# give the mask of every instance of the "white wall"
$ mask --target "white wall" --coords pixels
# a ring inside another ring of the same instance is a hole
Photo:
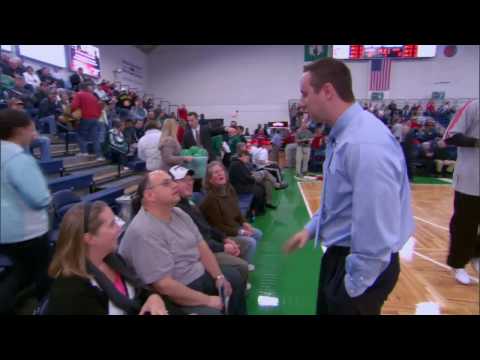
[[[155,95],[167,99],[174,104],[185,103],[190,110],[203,113],[208,117],[223,117],[228,121],[235,110],[240,110],[240,123],[251,128],[260,123],[271,121],[284,121],[288,119],[287,103],[289,99],[299,98],[299,80],[303,65],[304,50],[303,45],[283,45],[267,46],[242,45],[192,46],[182,45],[180,46],[161,46],[148,56],[149,77],[147,87]],[[447,97],[462,98],[479,97],[479,47],[471,45],[459,45],[457,56],[447,59],[443,54],[444,45],[438,47],[437,57],[433,59],[411,60],[397,60],[392,64],[390,98],[427,98],[431,96],[432,91],[445,91]],[[357,98],[367,98],[368,93],[370,61],[347,61],[352,73],[354,93]]]
[[[145,90],[147,75],[148,75],[147,64],[147,55],[138,49],[130,45],[99,45],[101,60],[101,77],[111,81],[119,80],[131,87],[139,89],[143,91]],[[123,72],[115,76],[113,72],[116,69],[122,67],[122,60],[125,60],[141,68],[139,71],[140,78],[127,73]]]
[[[252,129],[259,123],[288,120],[288,100],[299,98],[299,79],[302,73],[303,59],[303,46],[255,46],[251,45],[219,46],[163,46],[149,55],[149,91],[176,104],[186,103],[189,110],[205,114],[207,118],[223,117],[228,121],[236,109],[240,111],[240,123]]]

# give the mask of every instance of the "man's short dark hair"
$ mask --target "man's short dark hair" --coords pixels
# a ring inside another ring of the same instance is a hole
[[[145,131],[151,130],[152,129],[156,129],[160,130],[160,127],[156,120],[150,120],[152,121],[148,121],[145,127]]]
[[[87,90],[91,84],[88,82],[82,82],[81,84],[80,82],[79,89],[82,90]]]
[[[243,150],[239,152],[238,155],[240,157],[247,156],[251,157],[251,155],[247,150]]]
[[[15,129],[20,128],[24,128],[30,125],[33,122],[26,112],[10,109],[4,109],[0,111],[0,140],[8,140],[13,136]]]
[[[195,112],[190,112],[189,111],[188,116],[194,116],[197,120],[198,118],[198,114]]]
[[[310,84],[317,93],[325,83],[331,83],[342,100],[346,102],[354,102],[355,100],[352,88],[352,80],[349,68],[341,61],[331,58],[325,58],[305,66],[304,68],[304,72],[310,72],[311,76]]]

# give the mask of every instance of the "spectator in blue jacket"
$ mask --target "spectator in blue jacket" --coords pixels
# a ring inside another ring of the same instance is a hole
[[[35,284],[36,296],[39,301],[48,293],[49,281],[47,273],[49,249],[48,238],[49,222],[47,209],[50,203],[51,199],[46,180],[36,161],[26,150],[37,135],[34,124],[25,112],[8,109],[0,111],[1,172],[0,254],[8,256],[13,262],[13,266],[5,276],[0,287],[0,313],[12,313],[15,305],[15,300],[17,293],[32,282]]]

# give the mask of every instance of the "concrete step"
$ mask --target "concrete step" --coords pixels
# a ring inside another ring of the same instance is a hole
[[[94,155],[92,155],[88,157],[82,157],[77,162],[66,164],[64,165],[66,173],[67,172],[73,172],[77,170],[88,169],[92,169],[105,165],[109,164],[111,163],[107,160],[99,161],[96,160]]]

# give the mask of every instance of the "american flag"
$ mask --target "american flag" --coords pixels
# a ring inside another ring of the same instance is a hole
[[[372,59],[371,64],[370,82],[370,86],[369,90],[388,90],[390,87],[390,79],[391,63],[391,59],[386,58],[384,59]]]

